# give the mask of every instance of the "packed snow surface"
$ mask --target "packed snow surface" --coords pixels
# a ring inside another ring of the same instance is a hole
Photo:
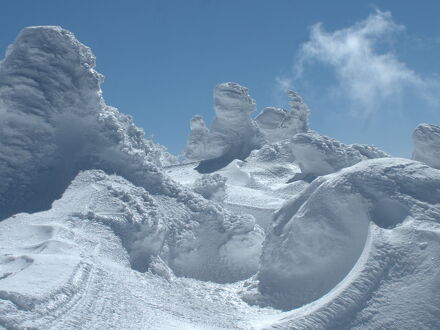
[[[257,107],[247,88],[235,83],[218,84],[214,90],[215,119],[209,129],[199,115],[192,119],[183,163],[147,138],[129,117],[106,105],[100,87],[103,77],[94,70],[95,59],[89,48],[77,41],[73,34],[59,27],[25,28],[8,48],[0,69],[0,329],[269,329],[440,329],[440,178],[438,144],[440,135],[438,126],[421,124],[414,133],[415,148],[413,160],[394,158],[372,146],[342,143],[309,130],[307,119],[310,110],[296,93],[289,92],[291,110],[266,107],[254,120],[251,116]]]

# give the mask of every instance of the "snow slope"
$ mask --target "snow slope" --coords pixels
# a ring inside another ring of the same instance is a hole
[[[244,255],[229,254],[228,250],[233,246],[242,251],[252,247],[252,236],[245,235],[246,228],[223,228],[217,235],[213,234],[221,224],[213,222],[214,228],[195,222],[177,222],[179,214],[187,212],[177,203],[155,196],[117,176],[108,176],[104,172],[95,170],[80,173],[60,199],[56,201],[50,210],[32,214],[21,213],[0,222],[0,326],[10,329],[19,328],[59,329],[76,328],[92,329],[115,328],[184,329],[229,328],[246,324],[249,318],[255,317],[260,310],[247,305],[234,294],[234,286],[222,285],[176,277],[163,260],[167,261],[177,274],[184,275],[189,272],[196,277],[207,277],[208,271],[226,278],[252,260],[252,254],[248,253],[243,263],[241,259]],[[220,242],[223,236],[233,236],[219,249],[215,249],[216,241]],[[141,272],[149,259],[153,259],[149,272]],[[244,237],[248,238],[244,247],[240,241]],[[220,263],[226,266],[223,270],[219,267]]]
[[[254,121],[249,115],[256,107],[246,88],[234,83],[219,84],[214,91],[215,120],[209,130],[200,117],[193,118],[186,152],[187,162],[180,165],[164,148],[144,138],[143,131],[135,126],[131,118],[106,105],[101,94],[102,76],[94,70],[95,60],[89,48],[79,43],[71,33],[59,27],[31,27],[23,30],[0,64],[0,265],[0,329],[121,329],[440,329],[440,171],[436,169],[435,126],[421,125],[414,133],[416,144],[415,158],[426,162],[394,158],[371,146],[348,145],[308,130],[308,109],[297,94],[290,92],[292,110],[266,109]]]

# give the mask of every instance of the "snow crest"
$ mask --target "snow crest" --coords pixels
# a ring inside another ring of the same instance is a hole
[[[438,256],[440,251],[438,232],[440,228],[440,172],[421,163],[397,158],[367,160],[337,173],[318,178],[300,195],[284,205],[276,215],[265,242],[258,275],[260,292],[268,303],[287,310],[316,301],[316,306],[322,303],[320,311],[310,315],[310,319],[324,317],[327,328],[342,320],[345,324],[361,325],[372,309],[384,316],[369,321],[372,328],[387,328],[386,310],[399,310],[399,319],[393,319],[393,327],[410,329],[409,324],[439,324],[439,318],[426,312],[432,304],[438,306],[439,286],[422,288],[417,282],[438,283],[438,271],[434,271],[436,263],[430,257],[424,258],[424,250],[429,246],[428,256]],[[295,329],[303,320],[293,318],[283,326]],[[396,286],[403,280],[407,286],[403,291]],[[341,306],[331,305],[339,300],[344,299]],[[352,312],[358,308],[363,310],[358,314]]]
[[[372,146],[356,144],[348,145],[331,138],[319,134],[315,132],[299,133],[289,140],[289,146],[296,162],[299,166],[301,170],[301,174],[296,177],[296,179],[304,179],[310,181],[319,176],[333,173],[343,168],[351,166],[363,160],[375,158],[379,158],[390,157],[386,153]]]

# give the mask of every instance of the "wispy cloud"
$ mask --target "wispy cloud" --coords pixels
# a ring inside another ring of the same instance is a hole
[[[323,64],[333,69],[337,83],[333,91],[339,97],[349,102],[351,113],[367,116],[382,109],[384,104],[401,102],[407,94],[420,99],[428,106],[439,105],[438,96],[440,92],[440,81],[434,78],[424,76],[414,71],[401,61],[397,57],[388,47],[398,34],[405,30],[404,26],[395,23],[390,13],[377,10],[364,20],[360,21],[349,27],[331,32],[326,31],[320,23],[315,25],[311,29],[309,41],[302,45],[296,60],[292,78],[277,78],[277,87],[281,88],[289,82],[290,86],[298,80],[308,79],[308,68],[318,64]]]

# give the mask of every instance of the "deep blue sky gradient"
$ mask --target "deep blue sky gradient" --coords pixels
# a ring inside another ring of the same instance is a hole
[[[128,1],[95,0],[59,1],[52,0],[38,1],[1,1],[0,18],[0,50],[4,51],[23,27],[33,25],[59,25],[72,31],[81,42],[91,47],[97,58],[97,70],[107,77],[102,87],[107,104],[118,107],[121,112],[131,114],[137,124],[145,129],[146,135],[153,135],[155,140],[177,154],[184,146],[191,117],[196,114],[202,114],[209,125],[213,117],[212,104],[212,89],[218,82],[233,81],[248,87],[260,110],[279,101],[274,95],[276,89],[275,76],[289,75],[300,45],[309,39],[309,27],[315,23],[322,22],[326,30],[331,31],[350,26],[368,16],[375,8],[392,13],[395,22],[406,26],[405,34],[393,46],[398,58],[419,74],[440,75],[440,1],[345,1],[244,0]],[[358,118],[345,114],[349,109],[333,109],[321,96],[321,91],[333,83],[332,72],[318,67],[310,71],[306,81],[307,90],[299,90],[312,110],[311,128],[348,143],[354,142],[375,144],[396,155],[409,156],[412,148],[410,137],[412,129],[421,121],[440,124],[440,111],[418,111],[419,104],[410,105],[416,110],[394,117],[393,112],[375,116],[367,126]],[[333,112],[340,113],[335,118]]]

